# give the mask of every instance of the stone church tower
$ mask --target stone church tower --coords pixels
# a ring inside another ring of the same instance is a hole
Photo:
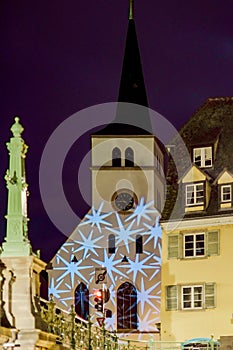
[[[92,162],[91,166],[92,178],[92,207],[52,260],[53,269],[49,271],[50,285],[50,290],[59,306],[68,309],[74,304],[77,314],[85,319],[90,316],[93,322],[98,318],[104,318],[106,327],[111,330],[126,334],[133,333],[138,337],[142,338],[144,333],[152,333],[155,337],[158,332],[156,325],[160,320],[159,316],[160,306],[160,275],[161,231],[159,223],[159,219],[164,199],[164,187],[163,166],[164,162],[163,147],[153,134],[152,130],[137,38],[134,17],[133,1],[130,1],[130,6],[128,28],[116,115],[115,121],[91,136],[91,142]],[[106,299],[103,307],[96,305],[95,291],[100,290],[110,290],[105,293]]]

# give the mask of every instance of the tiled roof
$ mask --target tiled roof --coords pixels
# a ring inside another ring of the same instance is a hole
[[[173,154],[179,155],[174,163],[174,161],[171,155],[168,163],[166,179],[167,179],[167,190],[166,201],[162,216],[162,220],[168,220],[172,214],[173,219],[177,219],[181,217],[184,211],[184,201],[182,191],[178,191],[178,182],[190,166],[191,153],[194,146],[200,147],[209,145],[215,143],[216,147],[215,155],[212,168],[202,168],[203,171],[210,176],[211,194],[209,204],[205,211],[195,212],[186,214],[186,217],[195,217],[228,214],[232,215],[233,210],[219,211],[218,198],[218,190],[217,185],[214,181],[223,170],[226,169],[233,173],[233,97],[210,98],[201,106],[181,129],[179,133],[185,144],[190,155],[190,159],[185,158],[184,150],[177,135],[170,143],[174,145],[172,149]],[[177,173],[177,169],[179,169],[179,179]]]

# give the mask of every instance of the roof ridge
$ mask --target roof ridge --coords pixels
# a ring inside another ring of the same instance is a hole
[[[211,102],[214,101],[228,101],[232,100],[233,102],[233,96],[228,96],[224,97],[211,97],[206,100],[207,101]]]
[[[232,101],[233,103],[233,96],[227,96],[225,97],[210,97],[208,98],[194,111],[189,119],[183,125],[180,129],[179,132],[182,133],[182,132],[185,128],[187,123],[189,123],[192,118],[196,116],[199,112],[207,107],[212,103],[217,102],[228,102]]]

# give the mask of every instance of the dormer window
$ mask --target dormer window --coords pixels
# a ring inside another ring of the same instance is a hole
[[[182,180],[184,191],[184,198],[185,212],[203,211],[207,208],[209,203],[211,190],[210,185],[210,180],[212,179],[197,166],[193,165],[187,172],[183,177]]]
[[[212,167],[212,147],[211,146],[209,147],[194,148],[193,151],[193,162],[198,166],[202,168],[207,167]]]
[[[204,184],[202,183],[195,183],[197,184],[192,184],[186,185],[186,206],[191,206],[204,204]]]
[[[218,195],[219,209],[222,210],[228,209],[232,209],[233,205],[232,191],[233,187],[233,174],[226,169],[224,169],[219,175],[215,181],[215,182],[218,186]]]
[[[229,185],[222,185],[221,188],[221,201],[222,203],[231,202],[232,198],[232,187],[229,183]]]

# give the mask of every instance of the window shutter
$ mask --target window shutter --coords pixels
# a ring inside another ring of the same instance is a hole
[[[168,258],[179,258],[179,235],[169,235],[168,238]]]
[[[207,233],[207,245],[208,249],[207,254],[208,256],[215,255],[219,255],[219,231],[211,231]]]
[[[216,293],[216,284],[214,283],[206,283],[205,286],[205,308],[214,308],[216,305],[216,297],[215,299]]]
[[[166,287],[166,310],[177,310],[178,308],[178,302],[177,304],[178,298],[178,289],[176,285],[171,285]]]

